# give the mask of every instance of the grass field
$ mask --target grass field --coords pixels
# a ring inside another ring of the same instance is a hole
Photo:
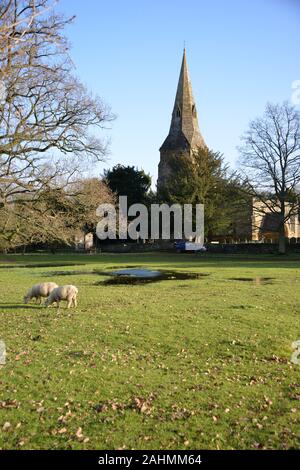
[[[257,257],[165,254],[148,253],[127,255],[12,255],[0,257],[0,340],[5,341],[7,352],[6,365],[0,367],[0,449],[189,449],[198,448],[221,449],[284,449],[300,447],[300,366],[290,363],[293,341],[300,339],[300,256],[275,257],[262,255]],[[102,285],[107,276],[92,271],[132,265],[210,274],[196,280],[169,280],[138,285]],[[25,292],[31,285],[49,279],[60,284],[75,284],[79,289],[79,304],[77,309],[45,308],[34,304],[24,305],[22,301]],[[274,278],[266,283],[260,283],[259,277]],[[255,278],[246,282],[235,278]]]

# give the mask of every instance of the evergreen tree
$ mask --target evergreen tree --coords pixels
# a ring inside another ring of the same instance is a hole
[[[164,187],[159,190],[159,198],[161,202],[185,204],[204,204],[205,216],[205,233],[209,241],[215,235],[233,234],[236,223],[234,216],[237,207],[240,203],[238,181],[234,174],[229,175],[228,167],[224,162],[223,155],[206,148],[200,148],[191,157],[183,155],[180,157],[177,156],[170,159],[171,175]]]
[[[138,203],[148,204],[149,191],[151,186],[151,177],[142,170],[137,169],[133,166],[126,166],[119,164],[108,170],[106,170],[104,174],[105,180],[110,189],[119,196],[127,196],[128,207],[133,204]]]

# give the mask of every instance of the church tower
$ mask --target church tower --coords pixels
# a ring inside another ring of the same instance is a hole
[[[184,49],[182,62],[176,96],[172,116],[169,133],[160,149],[160,161],[158,167],[158,181],[157,183],[158,189],[164,185],[171,174],[171,169],[169,165],[169,161],[171,157],[175,156],[179,158],[186,155],[191,156],[194,150],[200,147],[207,148],[199,129],[196,107],[193,96],[191,82],[189,78],[185,49]]]

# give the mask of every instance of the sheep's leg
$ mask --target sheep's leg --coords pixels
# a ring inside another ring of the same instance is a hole
[[[67,308],[69,309],[72,305],[72,297],[67,299],[68,301]]]
[[[73,301],[74,307],[77,307],[77,300],[76,296],[74,296]]]

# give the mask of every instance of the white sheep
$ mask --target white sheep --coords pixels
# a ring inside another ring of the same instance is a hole
[[[48,297],[53,290],[59,286],[56,283],[52,282],[45,282],[43,283],[37,284],[31,287],[31,288],[27,293],[24,298],[24,303],[27,304],[32,298],[36,298],[36,303],[38,300],[40,304],[41,302],[41,298],[44,297]]]
[[[62,301],[67,301],[68,303],[67,308],[69,308],[73,305],[75,308],[77,305],[77,298],[78,290],[75,286],[71,285],[68,285],[64,286],[56,287],[50,294],[45,302],[45,306],[48,307],[53,303],[56,302],[58,308],[59,306],[59,302]]]

